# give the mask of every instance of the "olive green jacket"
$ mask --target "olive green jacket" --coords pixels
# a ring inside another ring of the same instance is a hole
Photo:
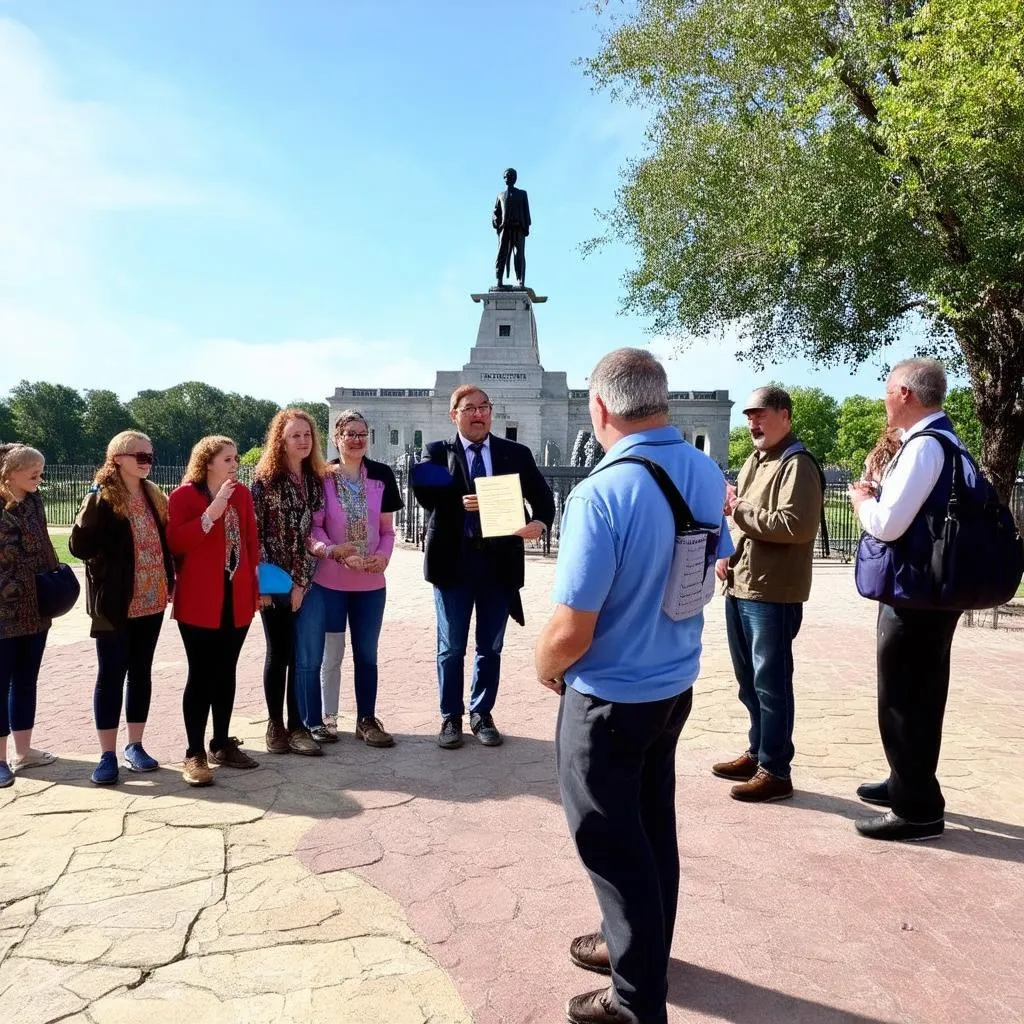
[[[803,603],[810,595],[813,551],[821,514],[823,495],[817,466],[809,457],[797,455],[780,467],[781,453],[796,440],[790,435],[772,449],[761,452],[755,450],[741,468],[737,482],[738,503],[732,517],[730,531],[736,549],[730,560],[725,593],[741,599],[785,603]]]

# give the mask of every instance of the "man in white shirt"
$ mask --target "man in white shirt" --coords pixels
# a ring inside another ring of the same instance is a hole
[[[910,608],[879,603],[877,633],[877,655],[879,728],[891,775],[882,782],[861,784],[856,793],[865,802],[891,808],[886,814],[856,821],[856,829],[865,837],[892,840],[936,839],[944,830],[944,801],[936,776],[950,668],[950,649],[960,611]],[[941,442],[930,436],[915,436],[925,429],[938,430],[959,442],[942,408],[946,392],[946,375],[940,362],[919,357],[896,364],[887,381],[885,403],[888,426],[902,431],[902,446],[878,483],[863,481],[850,485],[850,498],[864,530],[883,542],[893,542],[922,527],[924,512],[947,504],[953,466],[948,465]],[[967,458],[963,464],[968,481],[973,480],[974,468]]]

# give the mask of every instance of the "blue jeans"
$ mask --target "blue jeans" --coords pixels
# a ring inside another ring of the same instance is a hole
[[[47,639],[48,631],[44,630],[34,634],[0,639],[0,736],[6,737],[13,731],[31,730],[34,726],[36,707],[37,681]]]
[[[739,698],[750,714],[749,751],[766,771],[779,778],[789,778],[794,749],[792,738],[795,714],[792,643],[800,629],[803,607],[802,603],[779,603],[755,601],[727,596],[725,610],[728,644],[739,689]]]
[[[377,651],[386,600],[386,587],[370,591],[344,591],[327,588],[314,583],[304,599],[295,621],[295,646],[297,689],[300,716],[307,729],[322,726],[324,713],[321,691],[321,665],[324,658],[326,633],[343,633],[350,625],[357,719],[374,717],[378,685]]]
[[[492,712],[496,699],[500,675],[501,652],[513,593],[507,588],[496,585],[483,559],[478,566],[472,556],[467,561],[461,582],[457,586],[434,589],[437,624],[437,664],[441,717],[464,715],[464,665],[471,616],[475,608],[476,616],[474,669],[469,708],[471,714],[483,714]]]

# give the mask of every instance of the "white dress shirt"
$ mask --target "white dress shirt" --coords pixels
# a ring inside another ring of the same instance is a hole
[[[940,441],[931,437],[913,437],[945,414],[941,411],[928,415],[903,432],[901,448],[884,472],[877,500],[864,501],[859,506],[858,513],[863,529],[883,542],[893,542],[905,533],[936,485],[944,465],[945,453]],[[974,470],[969,460],[964,458],[965,475],[969,484],[974,478]],[[959,443],[952,433],[943,431],[951,439]]]
[[[483,459],[486,475],[493,476],[493,471],[490,448],[490,433],[481,442],[483,446],[481,453]],[[468,467],[470,474],[472,473],[472,461],[475,454],[470,450],[470,446],[475,443],[469,440],[459,432],[459,439],[464,448]]]

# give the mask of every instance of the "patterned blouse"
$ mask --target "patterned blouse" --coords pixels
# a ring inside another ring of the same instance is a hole
[[[128,618],[135,618],[164,613],[168,600],[167,579],[160,537],[152,511],[144,493],[140,490],[130,501],[129,517],[135,548],[135,574],[133,594],[128,610]]]
[[[39,615],[35,584],[36,573],[55,570],[59,563],[48,533],[43,501],[37,493],[31,493],[9,510],[0,497],[0,639],[31,635],[48,629],[52,621]]]
[[[314,513],[323,507],[323,484],[314,474],[307,472],[299,482],[289,474],[270,480],[256,479],[251,488],[259,534],[261,561],[272,563],[288,572],[296,586],[308,591],[317,567],[317,558],[306,549]]]
[[[365,476],[361,468],[355,479],[344,476],[341,472],[333,474],[339,502],[345,511],[347,542],[357,545],[359,556],[367,556],[368,530],[368,511]]]

